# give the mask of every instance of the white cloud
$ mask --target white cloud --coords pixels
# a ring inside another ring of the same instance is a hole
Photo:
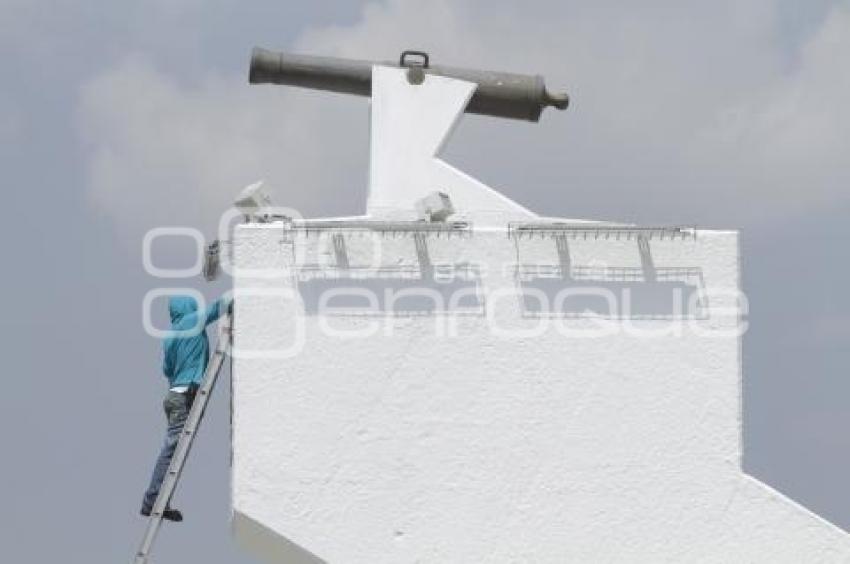
[[[667,6],[644,4],[613,9],[597,4],[556,3],[542,10],[524,2],[521,6],[439,0],[427,3],[396,0],[366,5],[359,23],[349,27],[330,26],[306,30],[292,48],[299,52],[391,60],[404,48],[425,48],[438,63],[542,73],[551,86],[567,85],[575,104],[565,115],[548,110],[537,128],[482,118],[470,120],[458,135],[465,145],[451,148],[466,165],[529,207],[575,216],[575,210],[612,219],[640,210],[628,219],[671,217],[723,224],[776,219],[847,197],[848,174],[841,160],[848,154],[850,115],[842,106],[850,96],[850,81],[843,56],[850,51],[850,11],[837,7],[799,50],[789,49],[777,35],[776,5],[768,1]],[[269,179],[282,202],[311,214],[357,212],[366,188],[367,112],[364,100],[280,88],[247,86],[244,76],[211,76],[200,84],[186,84],[159,71],[151,61],[129,58],[85,85],[80,96],[79,123],[91,150],[90,175],[92,200],[120,224],[137,229],[161,223],[203,224],[213,220],[239,187],[261,176]]]
[[[715,154],[699,163],[718,168],[728,166],[730,171],[740,176],[732,187],[750,193],[749,204],[760,204],[758,213],[767,214],[793,212],[826,205],[850,195],[847,188],[850,177],[846,163],[850,142],[850,114],[843,106],[850,97],[850,76],[845,59],[850,50],[850,10],[838,9],[832,11],[819,30],[802,48],[793,70],[771,77],[763,87],[755,89],[749,97],[723,108],[703,126],[697,148],[705,154]]]
[[[246,87],[245,78],[211,76],[199,85],[186,85],[160,72],[145,58],[131,58],[86,84],[81,93],[77,119],[90,150],[90,194],[93,202],[137,240],[143,230],[158,225],[192,225],[211,232],[220,216],[241,187],[260,178],[267,178],[283,204],[315,212],[321,202],[332,201],[340,187],[365,185],[365,178],[356,178],[366,160],[367,121],[365,117],[366,103],[334,103],[290,91]],[[340,143],[334,133],[343,130],[346,138],[359,137],[358,141]]]

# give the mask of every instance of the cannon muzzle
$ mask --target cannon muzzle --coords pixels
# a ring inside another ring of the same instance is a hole
[[[569,99],[566,93],[553,93],[547,90],[542,76],[466,69],[441,66],[431,66],[427,53],[415,51],[405,51],[398,62],[381,62],[278,53],[254,47],[251,60],[249,79],[250,84],[270,83],[365,96],[371,96],[372,66],[377,65],[408,68],[408,80],[415,84],[421,83],[429,75],[449,77],[476,83],[477,87],[465,110],[466,112],[505,118],[538,121],[544,107],[551,106],[564,110],[568,105]]]

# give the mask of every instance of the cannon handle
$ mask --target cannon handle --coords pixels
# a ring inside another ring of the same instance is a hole
[[[422,62],[420,66],[426,69],[430,67],[429,60],[429,54],[423,51],[413,50],[406,50],[401,53],[399,61],[399,67],[408,67],[412,65],[406,61],[409,56],[417,56],[422,58]]]

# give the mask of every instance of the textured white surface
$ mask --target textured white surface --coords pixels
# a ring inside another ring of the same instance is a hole
[[[648,338],[626,334],[623,326],[661,330],[671,327],[671,320],[612,320],[616,334],[598,338],[566,338],[553,326],[533,337],[494,336],[487,317],[471,315],[299,316],[282,299],[263,297],[240,300],[235,345],[258,349],[291,344],[294,323],[304,324],[303,351],[287,360],[236,359],[234,382],[234,509],[328,562],[481,562],[682,561],[835,562],[850,558],[847,535],[745,475],[740,471],[740,344],[738,338],[702,336],[698,333],[733,323],[715,312],[724,302],[713,298],[708,319],[688,321],[679,335]],[[650,244],[657,267],[701,267],[707,293],[738,288],[737,234],[726,232],[700,232],[695,241],[656,241]],[[475,261],[487,267],[481,285],[489,295],[517,287],[509,267],[516,263],[517,247],[503,232],[485,232],[464,240],[428,239],[434,264]],[[245,268],[288,264],[289,245],[282,244],[280,226],[253,226],[237,230],[237,260]],[[617,266],[639,266],[635,242],[571,241],[574,265],[595,261]],[[522,316],[517,300],[508,298],[487,301],[501,329],[533,330],[541,320]],[[522,241],[520,262],[549,265],[559,260],[551,240]],[[415,264],[416,256],[411,237],[385,241],[384,264]],[[351,331],[375,323],[381,330],[373,337],[345,339],[325,335],[322,322]],[[290,288],[294,278],[288,274],[262,281],[239,279],[238,287]],[[371,238],[353,236],[348,245],[353,265],[364,261]],[[565,319],[563,327],[588,327],[592,319]],[[457,336],[440,336],[450,319],[457,323]],[[307,247],[325,244],[314,237],[295,241]]]
[[[649,287],[669,298],[663,284],[650,284],[635,240],[596,239],[560,241],[547,237],[519,240],[509,237],[504,219],[526,217],[528,212],[483,189],[475,196],[474,181],[433,187],[434,158],[391,164],[406,152],[373,146],[370,213],[377,217],[410,214],[415,198],[436,188],[448,191],[459,210],[487,226],[462,239],[346,233],[336,237],[288,237],[280,224],[239,226],[235,234],[237,309],[233,385],[233,498],[235,535],[250,551],[270,561],[302,563],[657,562],[850,562],[850,541],[843,532],[741,472],[741,338],[720,333],[737,325],[737,312],[728,294],[739,288],[738,238],[735,232],[700,231],[694,239],[649,241],[649,249],[658,275],[682,276],[702,296],[705,309],[674,316],[639,291],[633,297],[640,315],[582,315],[580,307],[567,316],[526,309],[513,292],[529,283],[528,272],[543,273],[545,294],[575,281],[550,277],[568,267],[598,281],[639,273],[635,288]],[[348,288],[381,293],[402,289],[433,267],[438,275],[421,283],[441,297],[455,283],[478,294],[474,307],[438,307],[434,312],[383,297],[375,302],[376,311],[350,306],[346,313],[321,314],[315,308],[319,290]],[[393,114],[400,104],[420,104],[397,79],[404,74],[377,69],[372,133],[385,140],[407,138],[389,123],[414,117]],[[452,124],[470,91],[456,81],[428,78],[434,88],[445,88],[443,126]],[[436,127],[422,140],[427,153],[444,141]],[[476,273],[459,283],[449,273]],[[268,359],[258,351],[288,352]]]

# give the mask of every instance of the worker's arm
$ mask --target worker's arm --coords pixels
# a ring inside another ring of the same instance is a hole
[[[232,299],[220,298],[214,302],[206,309],[205,316],[205,325],[208,325],[214,322],[227,312],[232,302]]]
[[[184,315],[173,328],[178,331],[183,331],[194,332],[203,330],[206,326],[218,320],[228,309],[232,301],[231,299],[219,298],[203,311],[197,311]]]

